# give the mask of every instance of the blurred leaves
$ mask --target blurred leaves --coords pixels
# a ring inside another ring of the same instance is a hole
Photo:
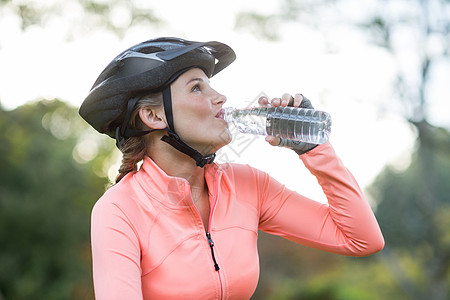
[[[253,34],[258,37],[273,41],[278,39],[278,30],[277,26],[279,21],[277,15],[264,15],[253,12],[243,12],[236,15],[235,27],[236,29],[244,28],[249,31]]]
[[[303,247],[261,232],[259,236],[259,243],[261,266],[261,276],[257,291],[252,299],[294,299],[359,300],[377,300],[392,299],[401,300],[422,299],[445,300],[450,296],[450,192],[450,146],[450,131],[428,124],[419,124],[426,139],[418,140],[411,164],[407,169],[400,171],[387,166],[370,187],[369,193],[377,202],[376,215],[386,240],[386,247],[381,252],[366,258],[343,257]]]
[[[450,167],[450,152],[448,152],[450,140],[450,134],[446,129],[433,127],[429,124],[423,122],[417,125],[420,131],[417,147],[411,164],[408,169],[399,172],[387,167],[377,178],[371,187],[370,192],[378,202],[377,211],[377,216],[386,240],[386,248],[381,255],[397,282],[411,299],[447,299],[450,294],[450,246],[449,242],[450,218]]]
[[[377,216],[386,238],[387,246],[381,253],[375,256],[380,259],[366,261],[361,268],[357,265],[348,273],[349,261],[338,262],[343,273],[331,277],[322,287],[315,289],[328,275],[326,270],[316,276],[303,277],[301,269],[293,277],[277,274],[275,265],[265,272],[282,276],[280,280],[272,281],[269,285],[281,282],[273,291],[267,290],[263,294],[285,299],[423,299],[445,300],[450,298],[450,250],[449,246],[450,218],[449,212],[450,202],[450,135],[447,129],[436,127],[429,123],[429,107],[432,100],[430,91],[439,80],[436,70],[449,62],[450,38],[450,1],[438,0],[399,0],[389,1],[379,0],[372,3],[365,12],[366,19],[355,18],[353,26],[368,34],[364,37],[375,46],[383,48],[390,55],[398,77],[393,83],[393,96],[380,104],[403,116],[417,132],[417,142],[411,165],[405,171],[398,171],[388,167],[380,174],[369,190],[378,203]],[[241,15],[245,22],[238,18],[237,26],[269,40],[278,38],[283,24],[293,24],[315,26],[322,30],[327,22],[327,5],[333,2],[321,1],[311,5],[310,1],[291,0],[282,2],[278,9],[269,14],[251,12]],[[336,27],[343,26],[343,22],[352,20],[350,14],[347,19],[343,16],[332,21]],[[364,285],[365,289],[350,289],[346,280],[351,278],[358,285]],[[304,260],[289,258],[293,265],[304,266]],[[356,279],[351,274],[360,274]],[[282,6],[294,8],[286,10]],[[263,246],[262,255],[267,250]],[[379,277],[379,282],[372,280]],[[373,291],[367,294],[363,291]],[[380,275],[388,279],[383,280]]]
[[[261,273],[258,287],[252,299],[289,300],[301,299],[314,300],[380,300],[389,299],[408,300],[396,288],[395,280],[390,275],[383,262],[377,260],[379,254],[370,257],[360,258],[345,257],[320,251],[295,244],[279,237],[260,232],[258,238],[261,267]]]
[[[256,10],[246,11],[239,12],[236,16],[235,21],[235,27],[237,30],[246,31],[257,37],[271,41],[275,41],[279,40],[281,36],[280,33],[283,24],[290,23],[297,23],[313,27],[317,27],[321,19],[320,14],[321,9],[327,7],[340,0],[322,0],[318,1],[310,0],[284,0],[275,2],[278,3],[270,13]]]
[[[397,81],[393,84],[397,99],[403,105],[400,114],[414,125],[419,122],[429,120],[428,108],[431,101],[430,96],[430,87],[438,78],[436,70],[449,61],[450,39],[450,1],[436,0],[414,1],[396,0],[394,1],[381,1],[370,19],[356,25],[369,33],[369,40],[374,44],[387,50],[394,60],[397,71]]]
[[[391,30],[389,26],[384,18],[380,16],[375,16],[368,22],[359,26],[367,29],[371,31],[371,36],[375,44],[381,47],[388,49],[392,48],[391,41]]]
[[[73,21],[69,30],[74,31],[87,32],[93,30],[106,29],[116,34],[120,37],[124,35],[130,26],[140,24],[150,24],[156,26],[160,25],[163,21],[147,6],[143,6],[141,2],[124,0],[110,0],[106,1],[98,0],[81,0],[77,1],[73,0],[59,0],[47,1],[43,3],[41,1],[25,0],[18,1],[8,0],[2,0],[0,3],[0,12],[5,11],[13,12],[19,17],[21,24],[22,30],[26,30],[30,27],[35,25],[45,27],[46,24],[57,18],[66,18]],[[72,36],[73,32],[68,32],[68,36]]]
[[[429,91],[436,67],[449,59],[450,41],[450,1],[438,0],[389,1],[377,0],[364,21],[359,20],[352,25],[367,33],[366,38],[376,47],[380,47],[390,54],[397,69],[397,79],[393,84],[396,100],[402,104],[400,112],[417,131],[418,138],[411,165],[402,172],[387,166],[369,189],[378,206],[376,214],[386,239],[386,248],[380,253],[368,258],[348,258],[309,249],[263,233],[259,237],[261,268],[261,278],[253,299],[343,299],[347,300],[410,299],[448,299],[450,294],[450,187],[450,138],[448,130],[428,124]],[[0,299],[51,299],[93,299],[89,239],[89,216],[92,205],[104,191],[109,167],[115,159],[113,141],[103,139],[79,118],[75,109],[60,101],[43,100],[8,111],[0,109]],[[129,26],[141,24],[156,26],[162,23],[155,11],[137,1],[115,0],[74,1],[0,0],[0,17],[11,12],[19,18],[23,31],[35,26],[44,26],[56,18],[70,18],[71,30],[85,32],[104,28],[122,37]],[[280,38],[283,24],[315,27],[322,30],[326,23],[328,30],[347,17],[329,13],[340,0],[282,0],[271,10],[249,10],[236,14],[235,29],[249,32],[258,37],[274,41]],[[390,98],[386,106],[395,106]]]
[[[99,147],[98,155],[90,161],[83,164],[77,163],[73,157],[73,148],[91,131],[77,115],[77,111],[59,100],[49,101],[45,100],[23,106],[11,111],[0,110],[0,279],[0,294],[6,299],[36,299],[36,295],[41,299],[77,299],[84,298],[91,293],[90,249],[89,236],[90,211],[93,204],[104,191],[107,180],[94,174],[93,168],[96,161],[102,161],[111,154],[112,144],[105,144]]]
[[[258,37],[271,41],[275,41],[284,38],[297,38],[291,35],[283,37],[283,32],[285,28],[290,32],[294,32],[293,27],[301,28],[305,26],[318,29],[317,34],[323,35],[327,43],[333,43],[333,33],[345,28],[354,30],[358,29],[365,40],[377,48],[383,48],[390,56],[390,62],[393,66],[398,77],[392,84],[393,97],[380,105],[387,108],[411,122],[429,121],[428,111],[431,100],[430,87],[440,82],[437,70],[449,63],[450,39],[450,1],[440,0],[384,0],[372,1],[366,4],[342,0],[323,0],[319,1],[299,0],[284,0],[278,2],[269,12],[260,10],[244,11],[237,15],[235,25],[236,29],[249,32]]]

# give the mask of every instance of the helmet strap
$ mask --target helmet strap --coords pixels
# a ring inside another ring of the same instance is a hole
[[[164,88],[162,92],[164,109],[169,129],[174,132],[175,132],[174,127],[173,116],[172,105],[171,88],[171,84],[167,84]]]
[[[140,96],[136,96],[129,99],[129,100],[127,104],[127,108],[125,117],[123,122],[122,125],[117,127],[115,132],[116,146],[120,149],[121,149],[126,140],[130,137],[141,136],[153,131],[154,130],[143,130],[131,129],[127,126],[130,120],[132,112],[136,104],[140,98]]]
[[[179,151],[191,157],[196,161],[196,165],[203,168],[206,164],[210,164],[214,161],[216,154],[214,153],[205,156],[182,141],[179,136],[175,133],[173,131],[169,130],[167,135],[165,135],[160,139],[167,143]]]
[[[169,83],[164,89],[162,93],[163,97],[163,103],[166,117],[168,124],[168,134],[163,136],[161,140],[169,144],[176,149],[181,152],[189,156],[195,160],[197,166],[202,167],[213,162],[216,155],[215,153],[210,154],[205,156],[182,141],[179,136],[175,133],[173,119],[172,107],[171,88]]]
[[[116,142],[116,146],[121,150],[125,142],[128,138],[133,137],[142,136],[154,131],[163,130],[169,130],[169,128],[159,129],[151,129],[145,130],[135,129],[131,129],[126,125],[130,122],[132,112],[136,104],[142,96],[136,96],[131,98],[130,98],[127,104],[127,108],[124,120],[121,126],[116,127],[115,136]]]

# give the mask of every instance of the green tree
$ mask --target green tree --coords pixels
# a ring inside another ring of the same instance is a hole
[[[100,142],[83,153],[79,145],[85,144],[92,132],[78,115],[75,109],[60,101],[48,101],[44,100],[22,106],[12,111],[0,110],[0,299],[88,299],[92,294],[89,233],[90,211],[94,203],[103,192],[108,181],[101,170],[103,164],[110,156],[113,145],[97,138]]]
[[[450,18],[448,14],[450,2],[441,0],[411,1],[381,2],[380,9],[366,26],[377,45],[386,49],[397,62],[397,80],[395,84],[396,98],[401,105],[399,111],[417,133],[417,147],[412,165],[404,172],[397,173],[387,168],[373,185],[375,197],[379,203],[377,215],[386,234],[387,246],[382,256],[390,270],[406,294],[412,299],[448,299],[450,294],[449,283],[450,253],[447,233],[450,201],[448,197],[449,188],[446,183],[450,180],[448,151],[450,144],[450,137],[448,131],[430,124],[429,108],[431,101],[433,84],[438,77],[438,67],[449,63]],[[406,65],[400,62],[405,54],[413,55],[414,59]],[[408,38],[407,50],[398,41],[400,36]],[[394,7],[404,7],[408,9],[394,11]]]
[[[387,247],[380,256],[398,284],[398,288],[411,299],[448,299],[450,292],[450,201],[449,197],[450,189],[448,183],[450,179],[450,134],[447,130],[427,125],[423,130],[428,130],[425,136],[428,141],[418,140],[417,149],[413,155],[413,160],[408,169],[399,172],[388,166],[378,177],[369,190],[378,202],[377,216],[385,236]],[[424,178],[428,175],[433,177]]]
[[[366,19],[356,18],[352,26],[363,31],[373,46],[383,49],[391,58],[397,73],[396,79],[393,83],[392,96],[382,103],[382,111],[390,111],[399,114],[411,125],[411,129],[417,134],[417,143],[413,163],[406,171],[398,173],[388,167],[370,188],[378,205],[377,216],[386,235],[387,246],[378,257],[382,258],[390,274],[385,274],[400,286],[403,292],[398,294],[411,299],[448,299],[450,294],[449,285],[449,268],[450,252],[448,243],[449,213],[448,181],[450,180],[448,157],[450,142],[448,130],[431,125],[429,108],[436,94],[433,89],[439,78],[439,68],[447,69],[450,62],[450,0],[395,0],[391,1],[379,0],[365,10]],[[308,19],[309,10],[299,9],[309,1],[299,0],[286,0],[281,2],[279,11],[269,15],[250,13],[242,15],[237,27],[255,30],[252,25],[261,23],[273,25],[259,28],[270,30],[256,32],[270,40],[277,36],[278,25],[284,22],[308,24],[322,29],[332,30],[332,26],[348,26],[353,18],[339,15],[329,12],[335,10],[345,14],[345,10],[339,10],[339,5],[348,1],[321,1],[312,8],[318,9]],[[321,14],[328,18],[324,23]]]

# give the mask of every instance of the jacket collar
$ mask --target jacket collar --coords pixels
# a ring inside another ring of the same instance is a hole
[[[178,208],[193,205],[190,193],[190,187],[188,181],[181,177],[170,176],[155,163],[151,158],[146,156],[141,167],[137,173],[135,173],[135,177],[141,187],[150,198],[160,202],[165,205]],[[221,167],[215,163],[205,166],[205,177],[210,193],[212,193],[215,182],[219,178],[218,174],[222,172]]]

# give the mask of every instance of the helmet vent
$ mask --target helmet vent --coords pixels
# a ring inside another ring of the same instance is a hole
[[[138,52],[145,54],[148,54],[162,51],[164,50],[158,47],[144,47],[146,48],[139,49]]]

